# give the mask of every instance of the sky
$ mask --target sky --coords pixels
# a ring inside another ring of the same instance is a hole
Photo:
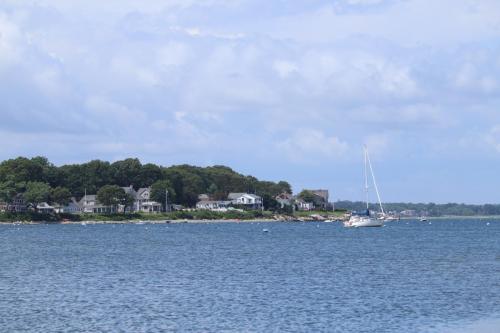
[[[500,41],[500,0],[274,0],[142,0],[76,0],[0,1],[0,160],[22,156],[44,155],[57,165],[100,159],[111,161],[132,157],[166,166],[186,163],[201,166],[226,164],[239,172],[268,180],[288,180],[296,193],[304,188],[329,188],[331,199],[363,200],[363,145],[367,143],[383,201],[500,203]]]

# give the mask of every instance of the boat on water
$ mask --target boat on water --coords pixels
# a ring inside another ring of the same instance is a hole
[[[366,212],[363,214],[352,214],[348,221],[343,222],[345,227],[352,227],[356,228],[361,227],[382,227],[384,224],[386,214],[383,208],[380,197],[374,174],[369,155],[366,145],[364,147],[364,172],[365,184],[366,206]],[[377,218],[370,215],[369,200],[368,170],[369,169],[379,204],[380,209],[382,218]]]
[[[398,221],[398,218],[394,216],[390,215],[384,215],[386,216],[382,216],[378,218],[381,219],[385,221],[385,222],[389,222]]]
[[[422,222],[427,222],[428,221],[426,217],[420,217],[419,221]]]

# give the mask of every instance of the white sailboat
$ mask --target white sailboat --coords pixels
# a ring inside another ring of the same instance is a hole
[[[364,147],[364,170],[366,202],[366,215],[352,215],[348,221],[344,222],[344,227],[383,227],[386,215],[382,205],[379,193],[374,174],[369,155],[366,145]],[[368,191],[369,193],[368,178],[368,168],[369,168],[379,204],[380,209],[382,214],[380,218],[377,218],[370,216],[369,204]]]

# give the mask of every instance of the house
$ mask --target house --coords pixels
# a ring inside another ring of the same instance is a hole
[[[199,194],[198,197],[198,201],[208,201],[210,200],[210,196],[207,194]]]
[[[259,196],[254,194],[242,193],[229,193],[228,198],[232,203],[234,205],[243,206],[250,209],[262,209],[262,203],[263,205],[262,198]]]
[[[81,208],[81,212],[86,213],[114,213],[116,212],[116,208],[111,206],[105,206],[99,203],[96,197],[96,195],[85,195],[78,203]]]
[[[315,208],[326,209],[328,208],[329,198],[329,191],[324,189],[317,189],[313,190],[307,190],[305,191],[311,192],[314,196],[314,204]]]
[[[36,209],[39,213],[49,214],[54,213],[54,207],[50,205],[46,202],[42,202],[42,203],[37,204]]]
[[[409,217],[413,217],[417,216],[417,212],[414,210],[404,210],[400,212],[401,217],[402,216]]]
[[[22,194],[17,194],[13,199],[11,203],[4,202],[0,202],[0,211],[17,212],[26,212],[27,210],[27,206],[25,202],[24,198]]]
[[[202,201],[199,201],[196,205],[196,209],[204,210],[221,211],[226,211],[229,206],[230,206],[232,202],[230,201],[217,201],[206,200]]]
[[[76,214],[81,212],[81,208],[79,204],[76,200],[75,198],[71,198],[71,200],[68,204],[64,206],[59,204],[54,204],[54,211],[57,213],[63,213]]]
[[[135,192],[134,202],[133,209],[134,211],[154,213],[158,213],[162,211],[162,204],[157,202],[150,199],[151,193],[151,187],[146,188],[141,188]]]
[[[295,201],[295,203],[297,210],[302,211],[310,211],[314,210],[315,207],[313,202],[307,202],[302,199],[298,198]]]
[[[282,209],[286,206],[292,206],[293,204],[294,198],[292,194],[288,193],[281,193],[275,197],[275,199],[278,203],[281,209]]]

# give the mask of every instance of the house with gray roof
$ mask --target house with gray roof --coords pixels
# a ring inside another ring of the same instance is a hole
[[[81,212],[86,213],[113,213],[117,212],[115,207],[102,205],[97,199],[97,195],[85,195],[78,203],[81,208]]]
[[[233,205],[247,207],[245,208],[252,209],[262,209],[263,202],[261,197],[257,195],[253,194],[243,193],[229,193],[228,198],[228,200],[232,202]]]
[[[133,207],[134,211],[154,213],[158,213],[162,211],[162,204],[155,201],[151,199],[151,186],[146,188],[141,188],[136,191],[134,199],[135,199]]]

